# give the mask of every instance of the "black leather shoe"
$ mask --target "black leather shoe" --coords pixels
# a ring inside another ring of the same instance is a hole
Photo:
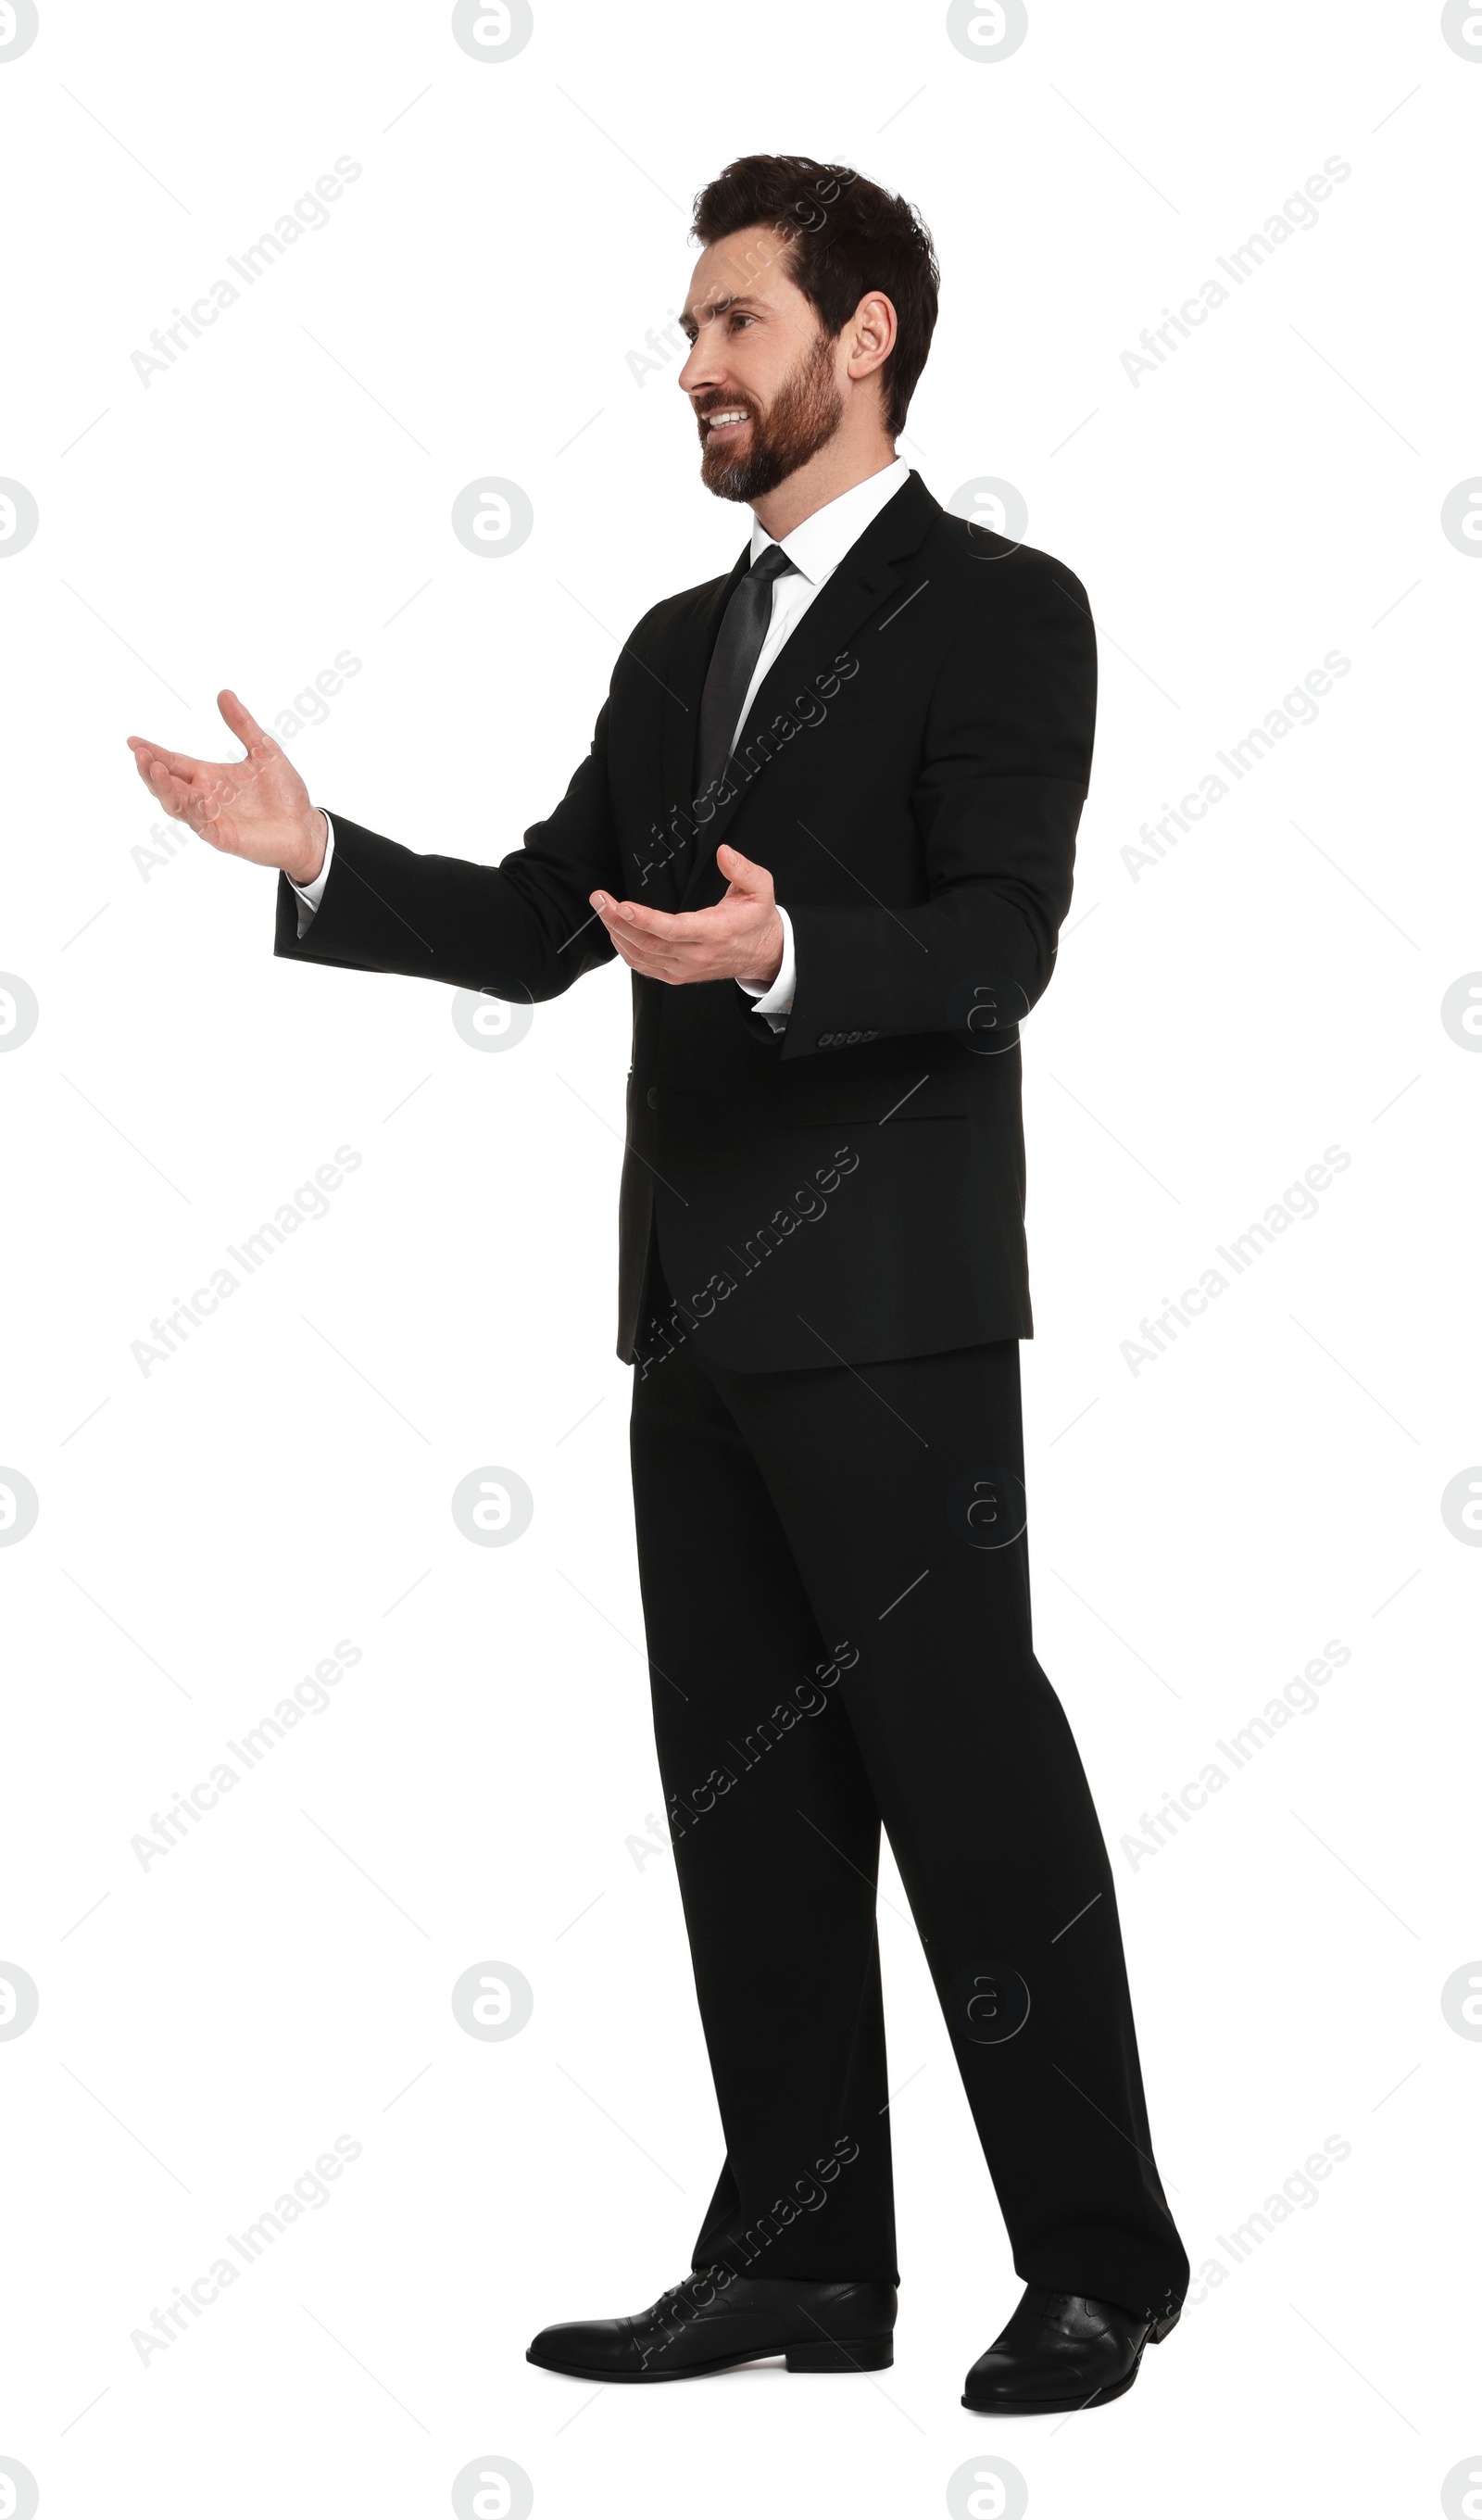
[[[1125,2393],[1136,2379],[1145,2344],[1160,2342],[1177,2323],[1182,2310],[1170,2300],[1140,2314],[1103,2300],[1055,2292],[1030,2285],[1002,2334],[967,2373],[962,2404],[977,2412],[1005,2414],[1050,2413],[1103,2404]]]
[[[580,2379],[640,2382],[701,2376],[755,2360],[783,2356],[789,2372],[876,2371],[892,2365],[896,2295],[894,2284],[872,2281],[808,2281],[741,2276],[723,2267],[692,2274],[635,2317],[563,2323],[541,2330],[527,2351],[528,2362]]]

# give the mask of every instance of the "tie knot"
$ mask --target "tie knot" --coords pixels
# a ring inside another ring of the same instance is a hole
[[[795,565],[784,552],[779,544],[773,543],[753,562],[748,573],[753,581],[769,585],[785,573],[795,570]]]

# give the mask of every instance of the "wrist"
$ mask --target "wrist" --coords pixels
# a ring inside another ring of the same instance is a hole
[[[758,968],[737,975],[746,986],[766,991],[775,983],[782,968],[786,940],[782,920],[774,908],[764,947],[757,957]]]
[[[328,823],[322,809],[312,808],[299,856],[293,864],[285,864],[284,871],[293,884],[303,886],[312,883],[322,871],[328,847]]]

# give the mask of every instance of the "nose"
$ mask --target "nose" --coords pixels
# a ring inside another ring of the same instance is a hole
[[[699,332],[678,376],[679,387],[689,396],[714,389],[722,381],[720,368],[712,349],[707,347],[707,338],[710,328],[706,327]]]

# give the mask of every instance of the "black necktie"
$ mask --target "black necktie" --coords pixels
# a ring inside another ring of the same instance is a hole
[[[768,546],[738,584],[726,608],[700,700],[697,777],[700,797],[719,779],[730,756],[738,722],[771,620],[773,583],[795,565],[775,543]]]

